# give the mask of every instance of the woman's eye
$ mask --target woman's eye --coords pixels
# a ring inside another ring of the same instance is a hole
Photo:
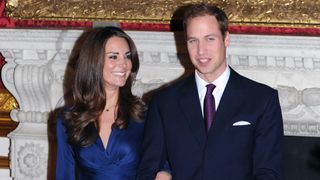
[[[131,53],[127,53],[126,55],[125,53],[125,58],[131,60],[132,56]]]
[[[109,55],[108,58],[113,60],[117,59],[117,56],[115,55]]]

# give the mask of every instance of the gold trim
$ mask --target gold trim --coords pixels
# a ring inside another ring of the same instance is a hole
[[[111,0],[107,1],[95,0],[70,0],[66,1],[62,0],[30,0],[26,1],[12,0],[7,0],[6,6],[9,16],[13,18],[24,19],[57,20],[73,20],[96,21],[130,22],[155,23],[169,23],[174,12],[179,7],[189,3],[202,2],[202,0],[135,0],[131,1],[123,0]],[[217,0],[209,0],[205,2],[220,5],[227,13],[230,20],[230,24],[237,25],[279,26],[292,27],[320,27],[320,2],[312,0],[256,0],[252,1],[244,0],[227,0],[223,1]]]
[[[11,121],[9,114],[12,109],[18,108],[18,104],[15,99],[8,91],[4,89],[0,89],[0,121]]]

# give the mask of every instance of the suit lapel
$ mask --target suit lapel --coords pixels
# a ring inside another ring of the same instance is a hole
[[[226,128],[232,123],[229,123],[234,115],[240,108],[242,106],[243,100],[243,90],[241,82],[241,76],[234,71],[230,67],[231,71],[230,76],[227,84],[223,94],[221,98],[219,106],[216,113],[215,119],[210,130],[208,139],[209,138],[221,138],[222,131],[226,130]]]
[[[206,136],[204,122],[202,115],[201,108],[200,104],[194,75],[192,75],[186,80],[185,84],[181,86],[181,93],[180,102],[179,100],[180,107],[184,113],[186,118],[189,125],[190,130],[196,139],[199,144],[201,148],[204,147],[206,140]]]

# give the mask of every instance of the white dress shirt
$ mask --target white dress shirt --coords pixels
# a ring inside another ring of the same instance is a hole
[[[226,69],[215,81],[211,82],[213,84],[216,86],[212,94],[213,94],[215,101],[215,110],[217,110],[223,93],[224,91],[230,75],[230,69],[228,65]],[[195,70],[195,79],[197,87],[198,93],[202,111],[202,115],[203,114],[203,110],[204,100],[207,88],[206,89],[206,85],[210,83],[208,83],[199,77],[197,70]]]

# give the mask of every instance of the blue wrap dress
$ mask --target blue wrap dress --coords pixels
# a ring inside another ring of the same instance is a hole
[[[70,145],[67,141],[67,135],[65,126],[63,124],[63,120],[61,116],[58,117],[56,131],[57,129],[57,153],[56,176],[56,180],[74,180],[72,179],[86,180],[135,180],[136,172],[139,161],[140,147],[142,140],[144,124],[136,122],[130,118],[128,128],[121,130],[113,127],[108,142],[107,147],[104,146],[100,137],[95,141],[95,143],[87,147],[81,147]]]

